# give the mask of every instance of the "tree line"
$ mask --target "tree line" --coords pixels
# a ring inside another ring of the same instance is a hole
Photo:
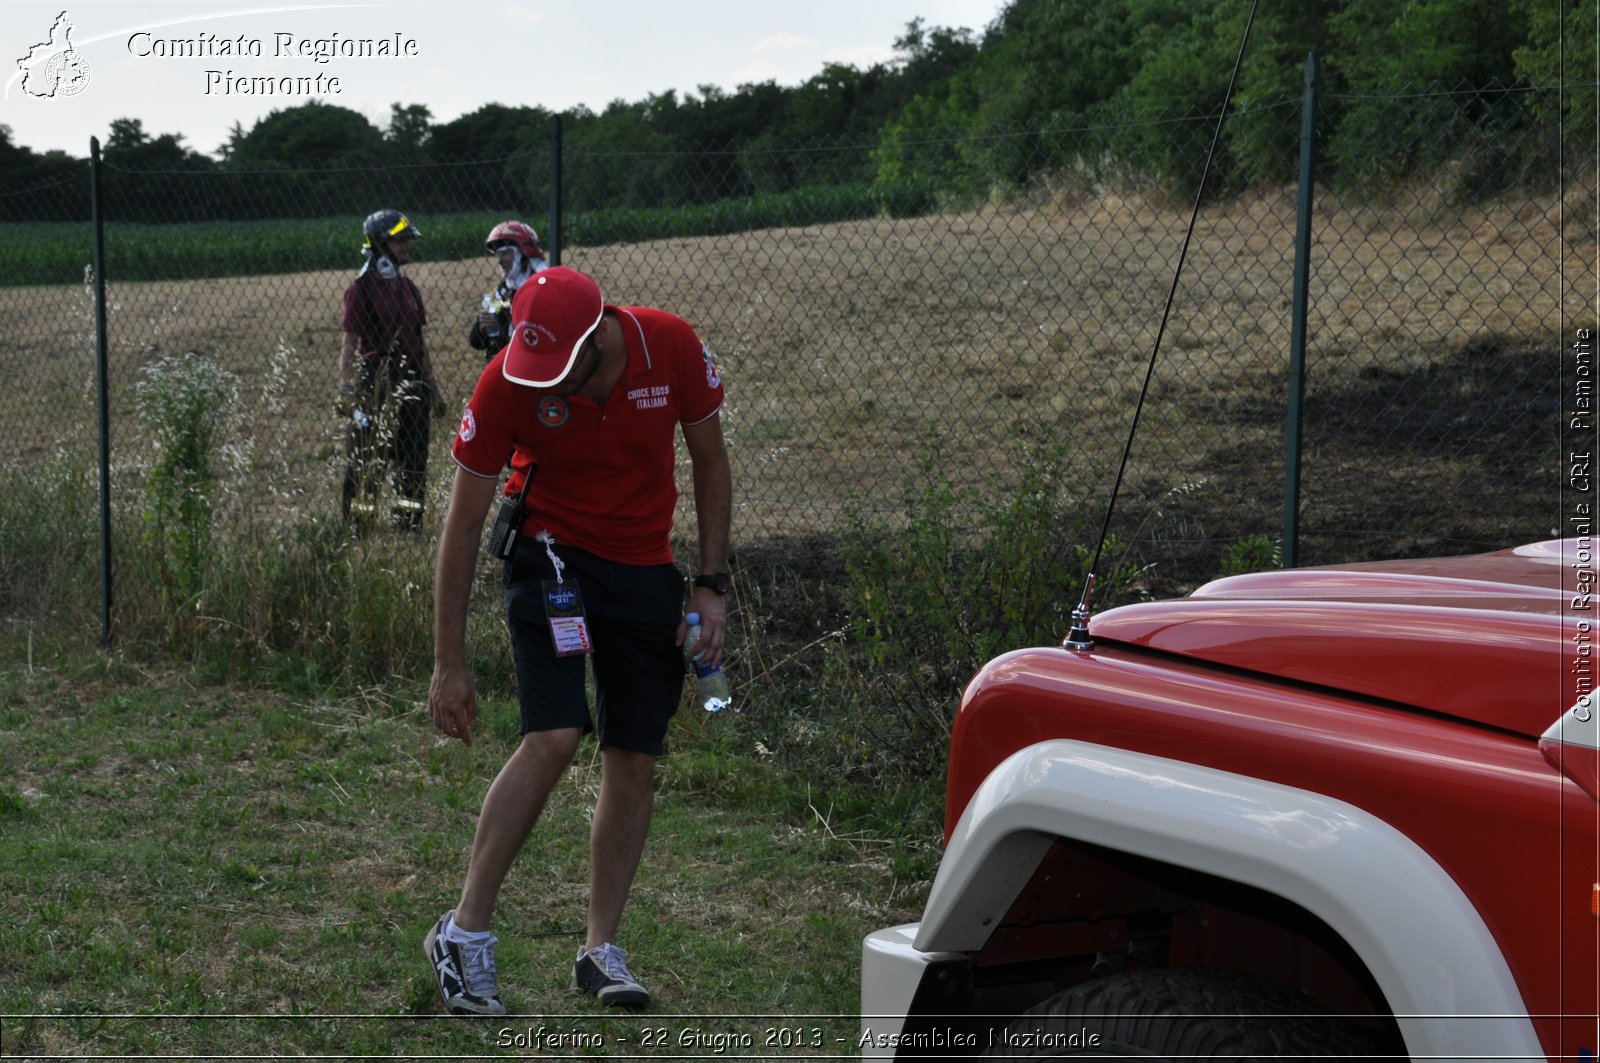
[[[1010,0],[982,31],[908,23],[889,60],[865,68],[833,63],[795,87],[768,82],[656,95],[561,113],[563,187],[574,209],[645,208],[861,184],[922,189],[929,203],[1015,192],[1044,177],[1075,173],[1090,181],[1116,173],[1178,186],[1192,180],[1198,149],[1185,119],[1216,119],[1250,8],[1239,0]],[[1292,178],[1304,62],[1315,51],[1324,65],[1323,155],[1336,180],[1438,164],[1407,145],[1406,135],[1460,127],[1468,140],[1531,175],[1561,146],[1594,154],[1586,94],[1554,92],[1557,85],[1596,79],[1595,5],[1581,0],[1302,0],[1264,5],[1251,30],[1217,183],[1221,191]],[[443,123],[424,104],[394,104],[383,128],[351,109],[315,100],[274,111],[206,154],[174,132],[152,133],[138,117],[115,119],[101,145],[104,164],[118,173],[107,216],[137,221],[272,217],[316,206],[319,213],[360,211],[385,193],[417,212],[475,209],[494,203],[541,209],[550,179],[552,112],[536,104],[492,103]],[[0,221],[67,220],[85,215],[84,160],[59,151],[35,154],[0,125]],[[1496,118],[1489,147],[1481,146],[1486,93],[1523,93],[1513,119]],[[174,173],[194,179],[178,203],[170,190]]]

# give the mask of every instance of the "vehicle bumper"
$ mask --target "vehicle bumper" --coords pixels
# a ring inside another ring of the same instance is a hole
[[[864,939],[862,952],[860,1054],[863,1059],[893,1059],[905,1033],[906,1020],[930,967],[952,961],[961,961],[965,957],[954,953],[928,953],[917,950],[913,944],[919,928],[918,924],[906,924],[873,932]]]

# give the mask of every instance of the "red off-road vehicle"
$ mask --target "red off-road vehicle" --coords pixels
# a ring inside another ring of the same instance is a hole
[[[1046,1056],[1593,1060],[1600,1007],[1600,772],[1594,682],[1600,632],[1593,539],[1582,537],[1475,556],[1256,573],[1213,582],[1186,599],[1120,607],[1093,618],[1083,645],[1017,650],[987,664],[968,687],[955,720],[949,761],[946,850],[920,923],[874,932],[863,945],[861,1052],[870,1057]]]

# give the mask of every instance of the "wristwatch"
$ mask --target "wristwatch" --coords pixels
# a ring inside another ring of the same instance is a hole
[[[731,582],[730,575],[726,572],[701,574],[693,581],[694,586],[708,588],[720,595],[725,595],[731,590]]]

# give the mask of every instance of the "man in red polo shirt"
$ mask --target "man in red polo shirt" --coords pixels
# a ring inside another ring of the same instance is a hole
[[[435,665],[429,696],[430,712],[440,731],[469,743],[475,719],[474,684],[466,662],[466,616],[479,542],[502,467],[513,464],[505,495],[514,499],[526,484],[526,513],[502,579],[520,703],[522,739],[486,794],[460,899],[430,930],[424,943],[448,1011],[459,1014],[504,1014],[493,961],[492,909],[506,875],[585,732],[597,731],[603,776],[592,820],[587,938],[574,963],[573,984],[609,1005],[644,1006],[650,996],[629,971],[615,936],[649,828],[655,762],[681,695],[686,611],[701,614],[701,640],[687,650],[707,664],[719,662],[723,646],[732,483],[719,417],[724,390],[709,352],[685,320],[654,308],[609,306],[592,278],[570,268],[542,270],[520,287],[512,303],[512,342],[484,367],[451,449],[458,466],[439,548],[436,578]],[[668,539],[676,502],[676,439],[680,430],[691,460],[700,570],[685,610],[683,574],[675,566]],[[585,659],[592,659],[596,712],[591,720],[585,692]]]

